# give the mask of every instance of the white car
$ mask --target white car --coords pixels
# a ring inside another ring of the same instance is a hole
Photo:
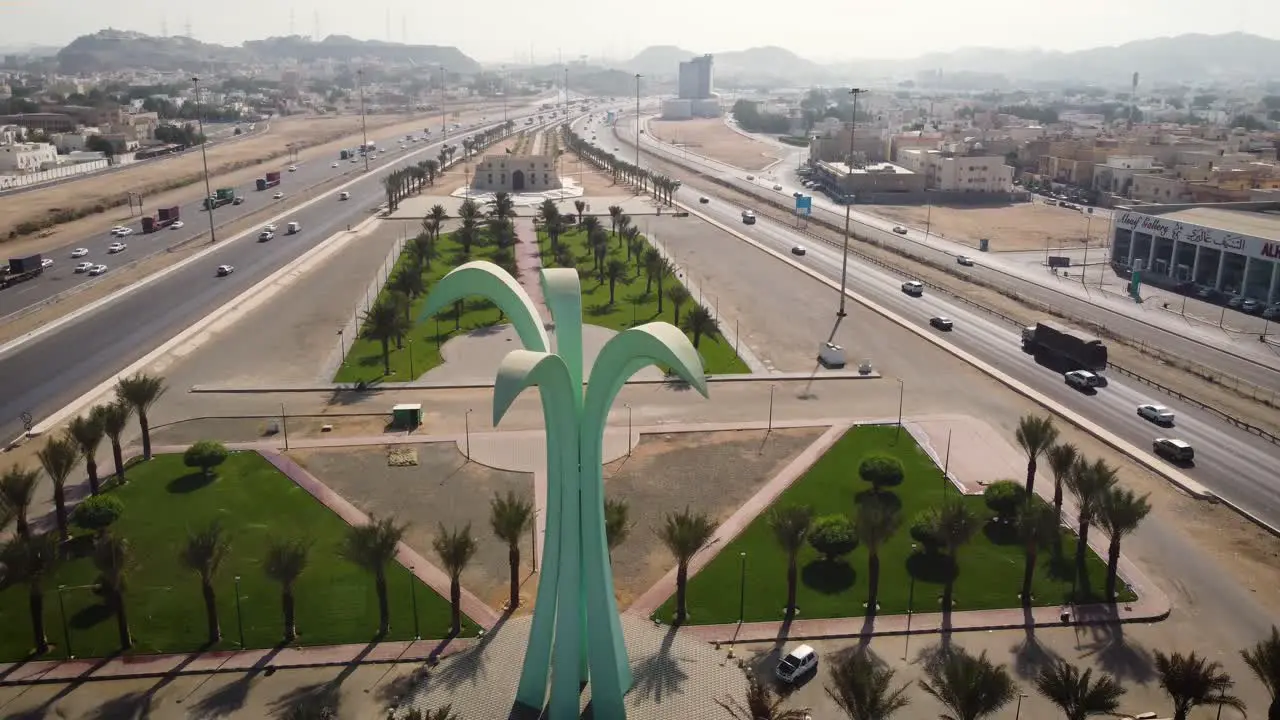
[[[781,191],[783,190],[783,186],[779,184],[776,184],[772,186],[774,191]]]
[[[184,227],[184,222],[180,221],[176,221],[170,225],[170,228],[174,230],[180,229]]]
[[[260,242],[271,241],[274,237],[274,233],[268,230],[264,230],[259,234],[258,239]]]
[[[1175,415],[1171,410],[1164,406],[1151,404],[1144,404],[1137,407],[1137,414],[1141,417],[1149,421],[1159,425],[1170,426],[1174,425]]]
[[[902,283],[901,288],[902,292],[911,296],[919,297],[923,295],[924,290],[924,286],[921,282],[912,280]]]
[[[277,191],[279,192],[274,193],[273,198],[274,199],[282,199],[284,196],[283,192]]]
[[[277,228],[276,224],[270,223],[264,226],[264,231],[275,232]]]
[[[806,644],[797,647],[788,653],[779,663],[775,670],[777,678],[786,683],[792,683],[798,678],[808,672],[816,669],[818,662],[816,651],[810,646]]]
[[[749,181],[753,181],[756,179],[754,175],[747,175],[746,178]]]
[[[906,235],[908,231],[905,227],[898,225],[893,228],[894,233],[902,235]]]
[[[41,265],[42,269],[48,269],[54,265],[54,260],[50,258],[43,258]]]
[[[288,167],[288,172],[296,172],[297,168],[295,165],[292,165]]]
[[[961,255],[957,257],[957,264],[964,266],[974,266],[974,261],[966,255]]]
[[[78,258],[86,256],[89,254],[89,250],[86,248],[75,248],[70,255],[71,258]]]
[[[334,162],[331,164],[331,168],[337,168],[339,167],[339,163],[338,162]]]
[[[121,252],[127,249],[127,244],[122,242],[116,242],[111,244],[108,248],[108,252],[113,254]]]
[[[89,275],[97,276],[103,274],[108,270],[107,265],[99,264],[92,267],[88,272]]]
[[[1083,370],[1074,370],[1064,374],[1065,381],[1068,385],[1081,390],[1085,390],[1099,385],[1099,379],[1094,373]]]
[[[110,234],[114,236],[122,236],[129,233],[130,229],[124,226],[115,226],[110,230]]]
[[[234,272],[235,269],[234,266],[228,265],[222,265],[217,267],[217,276],[222,277],[229,275]]]
[[[83,262],[76,265],[73,272],[80,273],[84,273],[90,271],[96,265],[91,262]]]

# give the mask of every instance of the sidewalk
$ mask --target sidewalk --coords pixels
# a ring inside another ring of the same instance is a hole
[[[514,248],[516,265],[518,272],[518,281],[535,305],[545,326],[551,322],[550,313],[546,306],[540,279],[542,265],[538,240],[532,218],[518,217],[514,222],[517,243]]]

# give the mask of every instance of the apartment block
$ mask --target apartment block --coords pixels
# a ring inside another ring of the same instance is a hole
[[[35,172],[57,163],[57,150],[52,144],[44,143],[15,143],[15,144],[0,146],[0,172],[8,173],[19,172]]]
[[[900,150],[897,157],[898,165],[924,177],[926,187],[931,190],[961,193],[1004,193],[1009,191],[1012,184],[1014,168],[1005,163],[1004,156],[962,155],[935,150],[908,149]]]

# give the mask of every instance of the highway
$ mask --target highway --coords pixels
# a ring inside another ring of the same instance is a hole
[[[422,154],[382,163],[349,188],[350,201],[339,202],[335,191],[331,197],[287,217],[301,223],[303,231],[293,237],[281,233],[271,242],[257,242],[254,230],[234,242],[228,242],[214,252],[49,333],[34,338],[0,356],[0,436],[7,440],[22,434],[21,412],[30,412],[36,422],[79,397],[216,308],[240,294],[336,232],[365,219],[386,198],[380,180],[393,167],[435,156],[441,143],[410,145]],[[216,267],[225,263],[237,268],[233,274],[222,279],[215,276]],[[449,137],[450,144],[483,128],[476,128]],[[252,348],[234,348],[233,352],[252,352]],[[368,278],[353,278],[363,285]],[[330,170],[327,164],[315,172]]]
[[[1121,377],[1112,375],[1107,386],[1088,394],[1069,388],[1060,374],[1043,367],[1021,349],[1019,329],[928,289],[922,297],[911,297],[901,292],[901,283],[908,279],[849,255],[849,288],[934,333],[943,334],[945,340],[1080,414],[1140,448],[1150,448],[1153,438],[1165,436],[1184,439],[1198,450],[1195,467],[1180,469],[1226,500],[1276,526],[1280,526],[1280,473],[1276,468],[1277,449],[1265,441],[1222,422],[1190,405],[1167,399]],[[840,281],[840,250],[797,233],[793,228],[762,217],[753,225],[741,224],[741,208],[716,198],[714,187],[701,187],[697,177],[686,180],[675,199],[835,281]],[[1148,402],[1166,405],[1176,413],[1176,426],[1165,430],[1136,416],[1136,406]],[[944,316],[954,320],[955,330],[946,334],[928,327],[932,316]],[[612,147],[617,140],[609,133],[597,132],[599,145]],[[790,254],[796,245],[806,248],[803,258]],[[712,197],[708,205],[698,204],[700,194]],[[790,271],[779,262],[780,281]],[[882,370],[893,362],[886,358],[878,360]]]
[[[964,270],[992,285],[1007,288],[1036,301],[1106,327],[1110,331],[1243,380],[1261,388],[1280,388],[1280,357],[1269,347],[1257,342],[1226,343],[1220,331],[1190,325],[1176,315],[1154,312],[1141,319],[1132,316],[1133,306],[1128,302],[1094,292],[1090,301],[1077,287],[1063,289],[1038,283],[1036,278],[1026,278],[1026,267],[1000,259],[998,254],[983,254],[932,236],[927,242],[922,231],[909,228],[905,238],[891,231],[896,223],[854,210],[850,213],[853,233],[874,238],[880,244],[904,249],[938,263],[954,265],[957,254],[975,256],[976,266]],[[747,171],[710,159],[681,152],[679,148],[655,141],[647,132],[642,141],[643,150],[680,164],[689,165],[748,194],[790,205],[793,191],[813,192],[781,181],[784,190],[773,191],[774,181],[747,181]],[[620,147],[623,159],[632,160],[634,130],[633,118],[620,119],[617,138],[607,128],[600,136],[601,147]],[[817,194],[813,201],[815,215],[840,227],[844,220],[844,208]],[[782,163],[789,167],[794,160]]]

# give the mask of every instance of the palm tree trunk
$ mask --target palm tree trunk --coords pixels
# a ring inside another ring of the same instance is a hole
[[[138,414],[140,427],[143,443],[144,460],[148,461],[152,458],[151,441],[149,430],[149,422],[145,410],[139,409]],[[93,494],[97,494],[98,490],[93,484],[93,479],[91,476],[91,487]]]
[[[674,625],[682,625],[687,616],[686,602],[687,580],[687,574],[688,570],[686,562],[680,562],[677,569],[676,610],[676,616],[674,620]]]
[[[205,606],[208,642],[210,646],[216,645],[221,639],[221,634],[219,620],[217,612],[216,599],[215,591],[212,583],[206,581],[202,583],[202,593]]]
[[[34,581],[29,584],[28,602],[33,636],[33,644],[36,655],[45,655],[49,650],[49,645],[45,629],[45,621],[43,612],[44,598],[43,591],[39,583]]]
[[[509,547],[510,592],[509,607],[513,611],[519,604],[519,579],[520,551],[517,543],[512,543]]]
[[[1090,523],[1089,519],[1080,519],[1078,527],[1078,538],[1075,556],[1075,563],[1078,575],[1083,571],[1088,545],[1087,542]]]
[[[789,553],[788,561],[787,578],[788,590],[786,612],[787,617],[794,615],[796,608],[797,574],[797,560],[796,553]]]
[[[1028,460],[1026,483],[1026,490],[1028,501],[1032,498],[1034,491],[1035,476],[1037,467],[1037,459],[1033,456]]]
[[[699,346],[701,336],[701,330],[700,326],[696,326],[694,329],[693,347],[694,346],[696,350]]]
[[[451,621],[451,635],[454,636],[460,634],[461,626],[461,589],[459,577],[452,577],[450,587]]]
[[[293,642],[297,636],[295,610],[295,599],[291,588],[284,588],[282,591],[282,608],[284,627],[284,634],[283,638],[285,643]]]
[[[867,614],[874,615],[877,609],[880,577],[880,560],[878,552],[869,552],[868,563],[868,599]]]
[[[96,458],[89,454],[86,454],[86,471],[92,495],[97,495],[100,489]],[[144,432],[144,455],[150,460],[149,449],[149,443]]]
[[[1115,600],[1116,592],[1118,565],[1120,554],[1120,538],[1116,536],[1110,540],[1108,552],[1108,561],[1105,592],[1105,600],[1110,602]]]
[[[385,338],[381,340],[382,354],[384,362],[384,375],[390,375],[391,371],[389,361],[389,339]]]
[[[122,447],[118,437],[111,440],[114,467],[118,486],[125,482],[124,473],[124,469],[122,453]]]
[[[385,572],[380,569],[375,576],[375,583],[378,600],[379,614],[380,616],[378,633],[380,637],[388,635],[390,622],[389,613],[389,603]]]
[[[1024,575],[1022,584],[1021,597],[1022,603],[1024,607],[1030,607],[1032,600],[1032,587],[1036,565],[1037,553],[1034,544],[1029,544],[1025,549],[1025,554]]]
[[[661,314],[664,308],[664,294],[663,279],[661,275],[659,275],[658,280],[657,296],[658,302],[658,313]]]
[[[53,489],[55,506],[55,515],[60,539],[65,542],[68,537],[68,519],[65,501],[65,488],[63,484],[55,484]]]
[[[117,623],[118,636],[121,650],[127,650],[131,648],[133,644],[129,627],[126,609],[122,593],[117,590],[110,591],[112,603],[114,607]]]

